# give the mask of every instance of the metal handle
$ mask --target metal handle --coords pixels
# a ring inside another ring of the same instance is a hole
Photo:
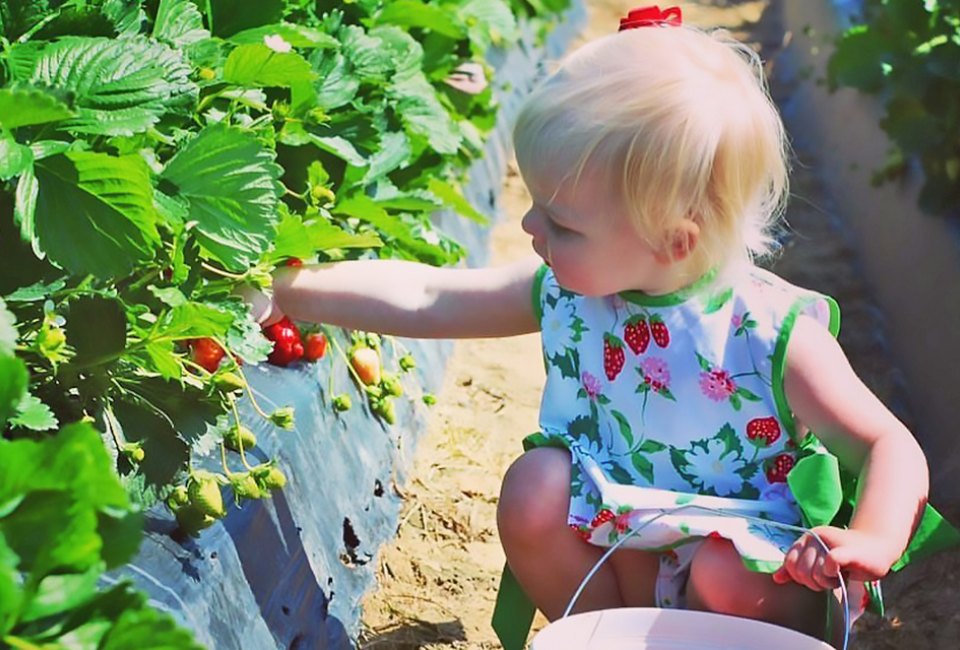
[[[590,580],[600,568],[610,555],[629,539],[662,517],[685,510],[694,509],[725,516],[730,516],[727,512],[706,506],[694,504],[686,504],[677,507],[664,509],[658,514],[638,527],[632,529],[605,552],[586,575],[573,595],[561,618],[566,618],[570,613]],[[743,514],[736,514],[737,518],[764,524],[803,534],[810,534],[821,546],[828,553],[829,549],[820,537],[810,529]],[[842,650],[848,650],[850,619],[850,606],[847,588],[842,573],[838,573],[844,616],[844,633]],[[828,618],[831,612],[828,606]]]

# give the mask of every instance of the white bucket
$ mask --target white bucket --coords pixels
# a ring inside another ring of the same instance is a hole
[[[698,611],[652,608],[620,608],[582,613],[559,619],[548,625],[534,636],[530,650],[833,650],[832,646],[820,640],[786,628],[759,621]]]

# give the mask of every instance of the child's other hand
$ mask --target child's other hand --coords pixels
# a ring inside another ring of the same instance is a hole
[[[820,591],[839,587],[838,573],[843,570],[845,577],[863,581],[876,580],[886,575],[899,555],[883,537],[858,530],[822,526],[812,529],[830,549],[828,554],[810,533],[803,536],[787,551],[783,566],[771,576],[778,585],[793,581],[815,591]]]

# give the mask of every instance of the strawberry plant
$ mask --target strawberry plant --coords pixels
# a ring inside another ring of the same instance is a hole
[[[531,17],[566,8],[567,0],[426,0],[248,3],[238,12],[228,3],[196,3],[189,0],[88,0],[84,2],[0,3],[0,260],[0,507],[0,640],[16,647],[54,647],[60,635],[81,634],[104,647],[148,647],[148,637],[169,647],[194,648],[193,641],[127,586],[97,592],[93,576],[130,558],[140,537],[136,509],[166,503],[185,533],[195,536],[244,500],[264,498],[288,480],[275,460],[251,465],[245,452],[257,443],[236,404],[243,399],[274,428],[292,429],[296,415],[286,405],[264,412],[246,381],[243,367],[273,358],[283,365],[324,358],[325,343],[337,344],[330,331],[304,341],[292,322],[265,336],[236,291],[246,283],[263,287],[276,266],[381,255],[448,265],[463,257],[461,245],[435,228],[431,214],[446,209],[485,223],[458,188],[496,119],[492,85],[468,94],[445,81],[466,63],[490,73],[482,59],[491,46],[509,47],[519,33],[516,16]],[[355,386],[377,416],[389,423],[397,417],[394,401],[403,392],[393,376],[380,375]],[[199,449],[213,449],[218,471],[192,465]],[[339,413],[351,407],[350,394],[331,390],[331,407]],[[70,471],[20,470],[54,458]],[[58,543],[65,530],[82,536],[83,543]],[[403,372],[416,367],[410,355],[401,355]],[[108,523],[88,531],[91,519]],[[371,353],[380,342],[366,336]]]
[[[866,0],[864,17],[843,34],[828,64],[828,80],[832,88],[846,86],[881,96],[886,112],[879,125],[890,138],[892,148],[888,158],[874,174],[874,182],[879,183],[900,177],[914,160],[922,167],[925,177],[919,200],[921,208],[929,212],[957,214],[956,207],[960,202],[960,53],[960,0]]]

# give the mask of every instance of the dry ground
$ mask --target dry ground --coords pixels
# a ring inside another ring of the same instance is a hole
[[[500,647],[489,623],[504,558],[496,534],[495,511],[501,477],[520,450],[522,437],[535,430],[543,372],[536,335],[497,340],[458,342],[427,434],[420,443],[410,481],[400,488],[406,498],[396,540],[379,553],[379,589],[366,597],[360,648],[383,650],[437,649],[480,650]],[[952,552],[914,566],[885,582],[889,610],[886,618],[870,617],[860,623],[853,647],[862,650],[952,650],[960,647],[960,554]],[[763,49],[765,58],[775,64],[777,50],[788,37],[771,17],[778,2],[807,0],[700,0],[683,4],[686,19],[697,24],[728,27],[737,35]],[[494,229],[492,236],[492,261],[505,262],[530,252],[529,241],[518,224],[529,199],[514,169],[505,180],[505,205],[509,218]],[[588,0],[590,20],[579,42],[615,29],[618,20],[637,0]],[[789,247],[785,255],[801,268],[825,252],[811,250],[810,236],[800,238],[808,243]],[[809,205],[824,205],[813,178],[801,178],[798,192]],[[849,341],[855,349],[863,349],[863,365],[874,363],[869,346]],[[805,162],[816,165],[812,153]],[[540,617],[534,626],[546,624]]]

